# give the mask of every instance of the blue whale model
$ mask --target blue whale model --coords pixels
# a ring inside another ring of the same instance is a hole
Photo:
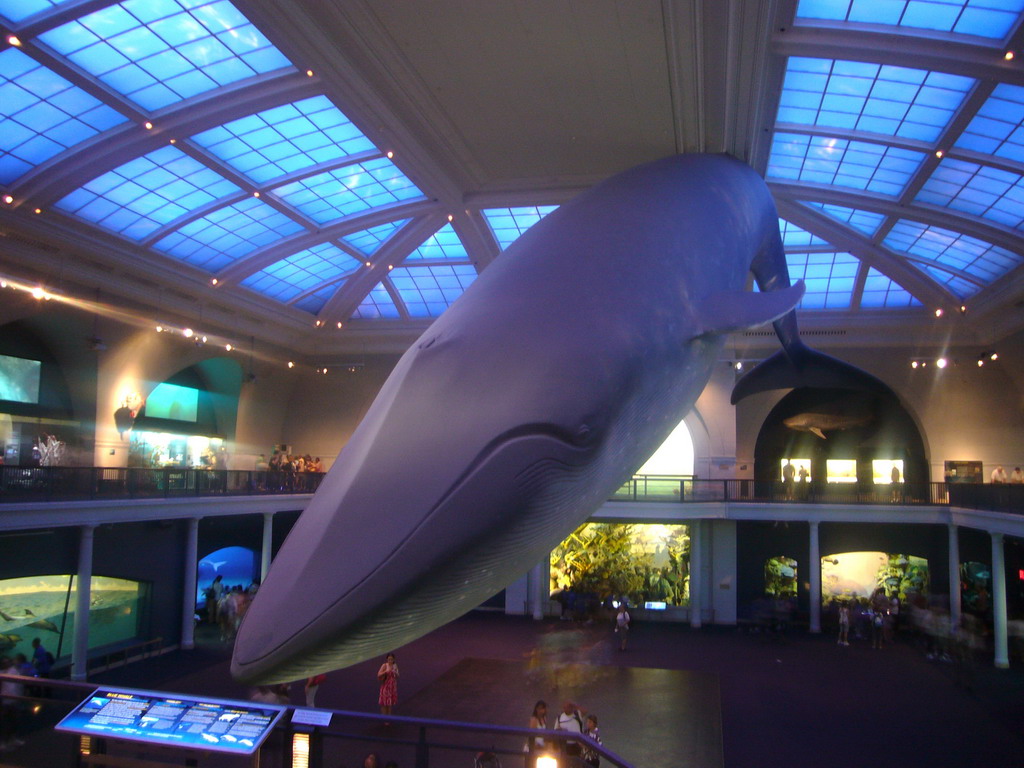
[[[749,166],[725,156],[683,155],[641,166],[600,183],[543,219],[506,250],[402,357],[278,554],[238,632],[232,663],[234,677],[251,684],[285,681],[347,666],[396,648],[461,615],[520,576],[601,505],[651,455],[693,405],[709,378],[727,333],[774,321],[790,348],[800,345],[791,311],[803,294],[802,283],[790,288],[774,204],[762,179]],[[759,282],[760,293],[744,290],[749,270]]]

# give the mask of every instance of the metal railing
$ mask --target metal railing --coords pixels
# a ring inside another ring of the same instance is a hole
[[[1024,485],[928,482],[888,484],[798,482],[787,485],[782,482],[744,479],[702,480],[688,476],[636,475],[612,494],[611,501],[673,502],[677,503],[724,502],[843,504],[954,506],[995,511],[1024,512]],[[198,496],[225,496],[314,493],[325,476],[321,473],[163,468],[34,467],[0,466],[0,503],[44,501],[167,498]]]
[[[740,480],[701,480],[683,476],[660,476],[638,475],[620,487],[610,500],[680,503],[719,502],[739,502],[801,504],[858,504],[908,506],[954,506],[966,508],[1019,513],[1024,513],[1024,485],[953,483],[940,482],[884,484],[842,483],[795,483],[787,485],[780,481]]]
[[[168,498],[194,496],[289,494],[315,492],[323,477],[323,473],[297,473],[277,471],[253,471],[168,468],[31,467],[1,466],[0,471],[0,503],[67,500]]]

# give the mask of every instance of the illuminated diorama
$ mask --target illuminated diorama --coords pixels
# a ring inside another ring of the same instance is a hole
[[[868,600],[877,589],[881,589],[889,597],[898,597],[903,603],[927,600],[929,585],[929,567],[926,559],[911,555],[877,552],[850,552],[833,554],[823,557],[821,562],[822,604],[826,607],[835,601]]]
[[[131,433],[129,448],[129,466],[159,468],[169,467],[188,468],[213,468],[216,462],[216,458],[224,442],[223,438],[149,431],[143,430],[136,430]]]
[[[857,463],[855,460],[843,459],[828,459],[826,462],[826,481],[829,483],[857,483]]]
[[[625,599],[629,605],[642,607],[649,603],[663,603],[667,606],[685,606],[689,604],[689,565],[690,543],[689,531],[686,525],[587,523],[581,526],[553,550],[551,558],[550,581],[552,594],[571,592],[602,604],[612,600]]]
[[[765,587],[764,592],[766,596],[790,598],[796,598],[798,590],[798,562],[794,559],[784,556],[770,557],[765,563]]]
[[[991,568],[988,564],[972,561],[960,563],[960,579],[961,601],[964,610],[984,617],[988,615],[992,607],[992,598]]]
[[[0,586],[0,653],[10,656],[21,653],[32,659],[32,640],[38,637],[45,648],[57,658],[70,655],[74,631],[77,600],[77,578],[73,575],[44,575],[1,580]],[[120,644],[140,636],[140,619],[148,606],[148,585],[142,582],[93,575],[91,584],[88,645],[90,649]]]

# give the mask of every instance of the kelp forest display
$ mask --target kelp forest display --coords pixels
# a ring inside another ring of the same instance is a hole
[[[870,552],[847,552],[822,557],[822,604],[827,607],[834,601],[847,601],[852,599],[867,600],[879,588],[888,597],[898,597],[903,604],[927,597],[929,586],[928,560],[916,556],[896,553]]]
[[[553,550],[551,561],[551,591],[558,599],[582,596],[590,604],[625,599],[630,606],[642,607],[649,602],[663,603],[667,606],[687,606],[689,601],[689,561],[690,543],[688,526],[680,525],[585,523]]]

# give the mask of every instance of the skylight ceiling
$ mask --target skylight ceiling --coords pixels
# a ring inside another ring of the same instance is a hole
[[[0,0],[0,19],[7,41],[0,50],[0,189],[14,200],[0,210],[6,224],[41,229],[125,270],[179,275],[184,284],[301,327],[419,329],[441,314],[515,238],[593,180],[485,178],[483,169],[517,164],[473,159],[490,151],[514,157],[519,148],[551,145],[551,158],[571,154],[576,167],[585,126],[559,126],[558,104],[544,105],[516,131],[539,125],[537,136],[509,135],[495,122],[493,147],[459,147],[460,136],[480,136],[480,113],[495,114],[504,89],[483,88],[479,76],[445,69],[443,63],[469,61],[496,40],[521,75],[536,58],[537,94],[555,94],[552,72],[577,92],[586,82],[615,95],[659,69],[660,54],[631,57],[629,50],[666,45],[665,62],[678,62],[672,99],[640,98],[657,86],[649,82],[631,96],[656,111],[614,125],[668,125],[667,105],[675,109],[676,140],[640,130],[603,151],[621,168],[675,151],[732,151],[762,169],[777,200],[791,277],[808,282],[801,312],[822,319],[884,313],[925,316],[935,308],[982,304],[1019,269],[1024,253],[1024,77],[1021,66],[1003,55],[1020,47],[1024,0],[788,0],[749,6],[780,8],[784,17],[749,71],[775,69],[779,83],[749,77],[750,91],[730,90],[722,104],[762,101],[768,133],[751,110],[749,128],[731,136],[709,97],[700,102],[700,139],[689,121],[687,66],[709,78],[715,67],[690,65],[683,18],[663,7],[650,18],[622,24],[623,0],[578,14],[555,8],[560,25],[572,19],[575,35],[601,42],[608,62],[577,61],[531,43],[529,59],[514,53],[530,31],[508,28],[509,10],[492,14],[472,3],[445,0],[417,38],[399,0],[347,3],[344,12],[309,0],[294,0],[286,9],[246,0]],[[464,18],[465,32],[442,41],[433,34],[445,18]],[[573,93],[575,115],[592,99],[598,112],[615,108],[611,100]],[[726,75],[691,91],[708,94],[747,80]],[[705,35],[715,34],[719,4],[704,2]],[[340,62],[324,41],[336,39],[348,58]],[[372,61],[353,49],[363,36]],[[498,58],[487,70],[509,68]]]
[[[862,310],[928,305],[946,309],[969,301],[1020,265],[1024,248],[1019,234],[1024,224],[1021,139],[1024,103],[1019,66],[1006,56],[1019,40],[1023,0],[799,0],[794,23],[795,37],[779,46],[788,54],[766,174],[783,215],[827,240],[841,240],[847,254],[836,254],[829,273],[829,287],[815,305],[846,309],[847,262],[840,268],[839,256],[857,261],[849,303]],[[824,269],[822,254],[798,253],[787,247],[791,273]],[[827,50],[843,52],[849,58],[826,58],[807,54]],[[898,55],[901,44],[917,55]]]

